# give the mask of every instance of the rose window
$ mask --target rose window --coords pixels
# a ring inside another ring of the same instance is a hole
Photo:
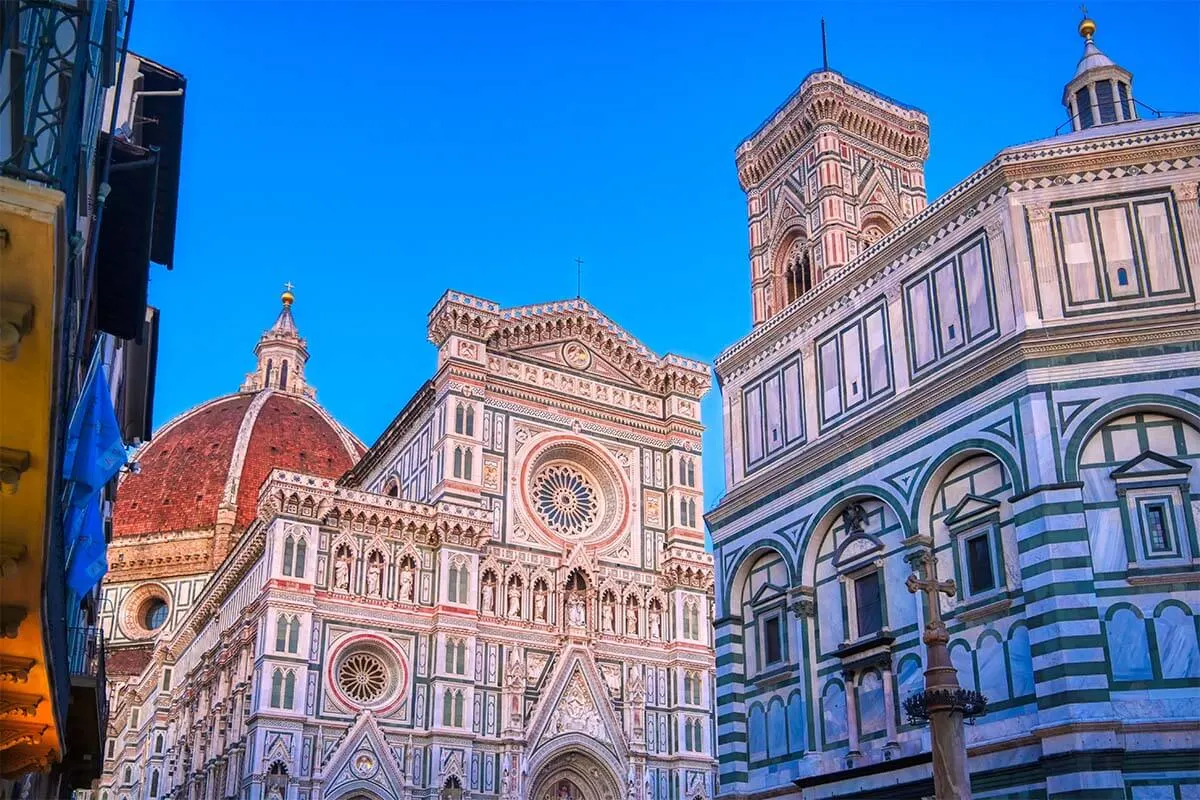
[[[557,463],[546,466],[535,475],[532,484],[532,492],[536,511],[546,525],[555,532],[567,536],[578,536],[587,533],[594,525],[599,515],[599,502],[591,481],[580,471],[567,464]]]
[[[390,681],[387,667],[377,656],[368,652],[355,652],[343,659],[338,669],[337,677],[339,687],[346,696],[360,703],[369,704],[381,698],[387,690]]]

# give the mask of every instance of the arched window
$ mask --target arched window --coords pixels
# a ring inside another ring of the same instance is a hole
[[[443,696],[442,721],[444,726],[448,727],[453,725],[453,690],[446,689]]]
[[[289,626],[288,619],[285,615],[281,614],[277,617],[276,632],[276,650],[280,652],[285,651]]]
[[[686,458],[680,456],[679,465],[679,483],[683,485],[687,485],[686,474]]]
[[[458,590],[459,584],[459,566],[453,562],[449,568],[447,585],[448,597],[448,602],[460,602]]]
[[[149,789],[149,794],[151,798],[157,798],[159,786],[159,774],[157,770],[153,770],[151,774]]]
[[[298,652],[298,640],[300,628],[300,623],[298,617],[292,615],[289,627],[287,649],[288,652],[294,654]]]
[[[689,498],[687,502],[688,506],[688,525],[694,528],[697,526],[696,507],[695,501],[693,498]]]
[[[785,262],[784,277],[786,300],[789,304],[808,292],[812,287],[812,274],[808,254],[800,247],[794,247]]]
[[[687,459],[687,485],[690,487],[695,487],[695,466],[694,459]]]
[[[296,543],[294,567],[292,575],[296,577],[304,577],[306,556],[306,538],[300,537]]]
[[[474,411],[472,406],[467,406],[465,413],[465,423],[464,432],[466,436],[474,436]]]
[[[685,602],[684,615],[684,638],[692,640],[699,640],[699,604],[694,597]]]
[[[454,422],[454,431],[458,434],[463,434],[465,427],[465,406],[461,403],[456,404]]]
[[[123,782],[127,784],[132,783],[132,771],[130,766],[126,766],[124,769]]]
[[[469,576],[469,571],[466,565],[460,565],[457,581],[457,592],[458,602],[464,603],[468,602]]]
[[[294,671],[288,671],[284,681],[283,702],[283,707],[291,710],[294,706],[294,701],[296,676]]]
[[[283,390],[287,390],[289,365],[285,359],[282,363],[280,378],[280,388]]]
[[[161,733],[156,736],[155,743],[155,747],[154,749],[155,753],[162,753],[164,744],[164,739]]]
[[[457,478],[461,478],[463,474],[463,452],[461,447],[455,447],[453,457],[453,476]]]
[[[295,542],[293,536],[289,535],[285,538],[283,550],[282,573],[285,576],[291,576],[293,566]]]
[[[454,708],[454,727],[463,727],[464,709],[464,693],[460,690],[455,691]]]
[[[679,509],[680,507],[679,515],[680,519],[679,520],[681,526],[688,526],[687,498],[681,497],[679,501]]]
[[[277,667],[273,672],[271,684],[270,707],[275,708],[281,707],[283,687],[283,671]]]
[[[463,478],[466,480],[472,480],[472,469],[473,451],[469,448],[465,450],[463,457]]]
[[[266,364],[264,379],[264,385],[269,387],[271,381],[273,363],[272,365],[272,359],[268,358]]]

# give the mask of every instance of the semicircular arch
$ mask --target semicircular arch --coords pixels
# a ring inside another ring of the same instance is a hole
[[[1145,393],[1133,395],[1102,404],[1087,414],[1077,425],[1067,438],[1063,456],[1064,462],[1063,466],[1065,479],[1070,482],[1079,480],[1079,462],[1083,448],[1107,421],[1126,415],[1139,412],[1157,413],[1177,418],[1200,430],[1200,404],[1184,397],[1170,394],[1155,394]]]

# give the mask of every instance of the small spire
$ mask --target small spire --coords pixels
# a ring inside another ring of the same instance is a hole
[[[273,324],[261,336],[255,350],[258,360],[257,371],[248,375],[242,391],[258,391],[262,389],[272,389],[312,397],[315,393],[305,380],[305,370],[308,354],[304,340],[300,336],[291,310],[296,297],[293,292],[294,286],[290,281],[284,284],[284,290],[280,296],[281,308]]]
[[[1083,17],[1079,24],[1078,29],[1079,35],[1089,42],[1092,41],[1093,35],[1097,27],[1095,22],[1087,14],[1086,4],[1080,6]]]

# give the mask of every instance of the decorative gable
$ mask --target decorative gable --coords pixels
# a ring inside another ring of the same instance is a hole
[[[568,651],[560,661],[557,675],[543,693],[544,697],[555,698],[553,705],[542,705],[535,715],[530,728],[530,741],[537,742],[540,747],[561,737],[577,736],[596,742],[621,757],[625,755],[626,747],[621,725],[614,712],[607,687],[586,650],[575,647]]]
[[[850,537],[834,552],[834,563],[837,568],[842,568],[883,551],[883,546],[879,539],[869,534],[859,533]]]
[[[1191,465],[1173,458],[1151,451],[1147,450],[1114,470],[1110,476],[1115,480],[1148,478],[1152,477],[1163,478],[1185,478],[1191,469]]]
[[[945,524],[949,527],[955,527],[974,518],[978,517],[998,509],[1000,505],[999,501],[970,494],[966,494],[945,519]]]
[[[327,796],[337,796],[350,791],[369,791],[384,799],[401,800],[396,791],[406,785],[405,777],[371,711],[362,711],[317,777],[321,777]]]
[[[597,354],[588,346],[577,340],[571,340],[563,343],[545,344],[527,348],[518,348],[511,351],[512,355],[551,364],[559,368],[586,374],[593,378],[599,379],[633,388],[639,388],[639,384],[630,376]]]

